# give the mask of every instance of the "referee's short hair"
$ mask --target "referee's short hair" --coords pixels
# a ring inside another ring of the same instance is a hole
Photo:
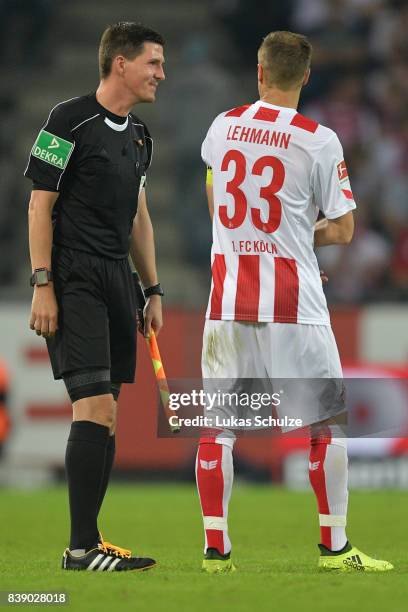
[[[164,46],[164,38],[157,32],[139,23],[131,22],[119,22],[107,27],[102,36],[99,48],[99,70],[101,79],[108,77],[111,71],[113,59],[118,55],[122,55],[127,59],[132,60],[143,51],[143,46],[145,42],[152,42]]]

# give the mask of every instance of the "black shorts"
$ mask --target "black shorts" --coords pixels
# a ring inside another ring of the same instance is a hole
[[[127,259],[113,260],[84,252],[63,247],[53,247],[52,264],[55,291],[59,309],[59,328],[54,338],[46,340],[55,380],[68,373],[96,367],[110,369],[111,381],[132,383],[134,379],[136,360],[136,292],[129,264]]]

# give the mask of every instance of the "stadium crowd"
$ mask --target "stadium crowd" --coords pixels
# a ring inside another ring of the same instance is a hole
[[[330,278],[326,293],[331,302],[357,303],[384,300],[405,300],[408,296],[408,105],[408,4],[403,0],[290,0],[284,4],[258,0],[255,12],[252,4],[246,0],[225,0],[213,2],[214,15],[221,27],[217,38],[227,38],[220,45],[207,38],[208,49],[214,46],[212,70],[218,84],[220,71],[224,71],[228,90],[236,95],[233,104],[247,102],[258,97],[251,84],[256,60],[255,53],[265,28],[288,29],[308,35],[314,47],[312,77],[301,98],[301,112],[334,129],[342,142],[358,209],[356,213],[357,229],[352,244],[347,247],[332,247],[321,249],[318,255],[320,263]],[[188,254],[195,259],[198,266],[208,266],[208,236],[198,229],[188,242]],[[195,116],[195,129],[191,125],[188,132],[191,143],[196,142],[209,126],[207,109],[202,104],[200,117]],[[199,188],[192,185],[191,175],[197,183],[197,173],[186,172],[181,182],[200,199]],[[195,228],[205,227],[205,213],[194,206]],[[214,94],[219,93],[221,111],[225,88],[213,87],[209,90]],[[191,209],[184,213],[185,227],[191,227]],[[206,77],[211,80],[207,57]],[[205,45],[201,40],[201,53]]]

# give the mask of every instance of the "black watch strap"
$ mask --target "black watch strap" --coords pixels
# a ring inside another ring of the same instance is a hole
[[[36,285],[37,286],[43,286],[48,285],[49,282],[53,280],[53,275],[51,271],[46,268],[35,269],[30,279],[30,284],[32,287]]]
[[[158,284],[154,285],[143,290],[144,296],[146,298],[151,297],[149,296],[156,295],[163,296],[164,292],[159,282]]]

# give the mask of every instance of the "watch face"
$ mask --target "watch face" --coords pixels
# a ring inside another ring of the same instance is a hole
[[[35,273],[36,279],[36,285],[38,286],[47,285],[48,283],[48,274],[47,270],[40,270]]]

